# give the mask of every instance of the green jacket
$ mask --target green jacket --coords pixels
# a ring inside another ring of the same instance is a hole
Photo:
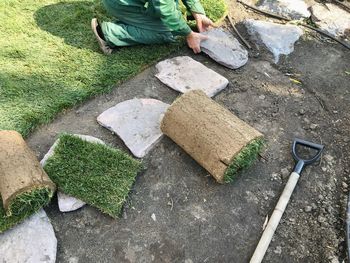
[[[175,35],[188,35],[191,31],[190,27],[187,24],[179,8],[178,4],[178,0],[104,0],[111,5],[116,4],[122,8],[137,8],[146,9],[145,13],[152,15],[153,17],[157,17],[161,19],[162,23]],[[204,8],[202,6],[199,0],[182,0],[187,9],[187,11],[201,14],[205,14]]]
[[[191,28],[189,27],[184,19],[182,14],[179,8],[176,0],[150,0],[155,8],[156,13],[158,13],[161,20],[171,31],[177,35],[187,35],[191,32]],[[201,14],[205,14],[204,8],[202,6],[199,0],[182,0],[188,11]]]

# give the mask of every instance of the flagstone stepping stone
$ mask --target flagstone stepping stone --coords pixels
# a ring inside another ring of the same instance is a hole
[[[311,9],[312,13],[312,19],[315,24],[320,28],[326,31],[334,36],[341,36],[346,35],[350,36],[350,13],[337,6],[333,4],[328,4],[322,5],[324,4],[317,4],[313,5]]]
[[[57,194],[59,210],[62,212],[67,212],[74,211],[84,206],[86,203],[76,198],[65,194],[59,191],[58,190]],[[41,161],[40,163],[43,167],[44,166],[47,160],[54,154],[54,150],[58,144],[59,140],[59,138],[51,147],[44,157]],[[106,144],[103,141],[93,136],[76,134],[74,135],[78,137],[89,142],[93,142],[102,144]]]
[[[231,69],[236,69],[241,67],[247,63],[248,59],[248,52],[230,32],[225,31],[222,29],[214,29],[201,33],[204,35],[208,36],[208,39],[201,42],[201,50],[209,56],[218,63],[223,65]]]
[[[275,63],[278,63],[280,54],[287,55],[294,51],[294,44],[300,37],[303,33],[303,30],[297,26],[293,25],[282,25],[270,22],[249,19],[244,21],[246,27],[249,34],[258,41],[261,41],[274,56],[275,60]]]
[[[17,262],[36,263],[40,262],[45,263],[54,263],[56,260],[57,244],[57,240],[55,236],[54,230],[44,210],[41,210],[13,228],[5,232],[0,234],[0,262]]]
[[[125,144],[136,157],[140,158],[144,157],[161,138],[162,137],[162,133],[160,129],[160,125],[161,117],[169,106],[169,105],[158,100],[152,99],[137,99],[133,99],[122,102],[107,110],[98,116],[97,120],[99,124],[115,133],[123,140]]]
[[[61,192],[58,192],[57,195],[58,199],[58,203],[59,209],[61,212],[69,212],[74,211],[84,206],[86,203],[76,198],[65,194]]]
[[[180,56],[174,58],[168,59],[160,62],[155,66],[159,73],[155,75],[159,80],[168,86],[177,91],[184,93],[196,89],[200,89],[204,92],[211,97],[218,93],[228,85],[228,80],[219,74],[200,63],[191,58],[187,56]]]
[[[298,20],[302,18],[307,18],[311,15],[309,11],[308,10],[308,5],[302,0],[261,0],[257,5],[259,9],[265,10],[283,16],[288,17],[295,20]]]

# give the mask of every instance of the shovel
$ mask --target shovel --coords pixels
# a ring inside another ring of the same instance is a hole
[[[262,235],[258,244],[250,261],[250,263],[260,263],[263,259],[277,227],[284,212],[299,178],[304,166],[311,164],[318,160],[325,146],[295,138],[293,144],[292,149],[292,153],[296,163],[294,170],[291,174],[287,183],[280,197],[278,202],[268,223]],[[317,151],[314,156],[309,159],[304,159],[299,156],[297,152],[297,146],[300,145],[308,149],[313,149]]]

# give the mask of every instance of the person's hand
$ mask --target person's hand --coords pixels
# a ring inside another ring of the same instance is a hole
[[[216,27],[214,23],[209,18],[202,14],[194,13],[192,13],[193,16],[196,22],[197,26],[199,32],[203,32],[208,30],[211,27]]]
[[[201,41],[208,39],[208,37],[192,31],[191,32],[188,36],[187,34],[186,40],[188,45],[193,51],[196,54],[201,52],[200,45]]]

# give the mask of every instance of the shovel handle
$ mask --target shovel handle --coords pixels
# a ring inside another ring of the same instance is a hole
[[[275,231],[285,210],[288,203],[300,176],[297,172],[292,172],[290,176],[288,181],[280,197],[278,202],[268,223],[262,235],[258,244],[250,261],[250,263],[259,263],[262,261],[271,241]]]

